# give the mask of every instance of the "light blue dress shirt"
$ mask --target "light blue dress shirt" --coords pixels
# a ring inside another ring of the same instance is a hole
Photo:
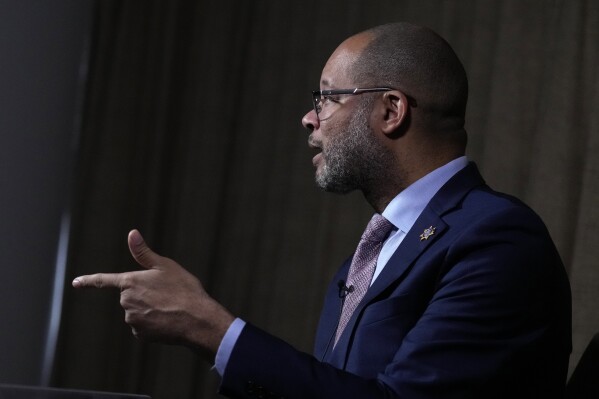
[[[433,171],[412,184],[397,195],[386,207],[382,215],[395,226],[383,245],[377,261],[377,265],[371,283],[376,279],[390,258],[397,249],[405,236],[414,224],[426,206],[437,192],[447,181],[468,164],[467,156],[462,156]],[[215,368],[222,377],[234,346],[245,325],[244,321],[237,318],[228,329],[219,347],[215,360]]]

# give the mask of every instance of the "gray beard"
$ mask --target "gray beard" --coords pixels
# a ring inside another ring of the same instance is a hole
[[[345,132],[337,132],[337,134],[322,151],[324,162],[321,172],[316,174],[316,184],[325,191],[342,194],[348,193],[354,190],[370,191],[373,184],[387,178],[393,161],[393,153],[376,140],[373,132],[368,123],[368,116],[372,107],[372,101],[364,101],[350,119]]]

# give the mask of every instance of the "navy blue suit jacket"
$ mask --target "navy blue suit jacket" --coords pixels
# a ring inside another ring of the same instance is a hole
[[[408,399],[441,398],[563,398],[571,342],[571,305],[569,284],[563,265],[544,224],[532,210],[514,198],[492,191],[484,182],[475,165],[471,164],[445,184],[429,203],[359,305],[335,347],[332,343],[341,308],[338,281],[345,280],[351,259],[345,263],[334,278],[327,292],[316,338],[314,355],[303,354],[284,342],[249,324],[245,327],[234,348],[221,385],[221,392],[232,397],[339,398],[404,398]],[[429,227],[434,227],[434,234],[423,240],[420,235]]]

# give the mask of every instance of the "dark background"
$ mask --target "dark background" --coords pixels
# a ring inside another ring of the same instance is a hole
[[[49,381],[57,328],[50,329],[50,321],[59,322],[62,278],[57,280],[57,299],[53,301],[53,295],[57,265],[65,263],[58,258],[58,248],[61,226],[66,234],[68,227],[68,212],[72,178],[72,171],[77,149],[77,113],[83,94],[80,85],[85,72],[81,70],[87,57],[85,50],[91,31],[93,2],[89,0],[34,1],[0,0],[0,283],[0,381],[25,384],[38,384]]]
[[[218,382],[208,365],[183,348],[140,343],[131,336],[118,303],[118,292],[73,291],[68,283],[76,275],[100,271],[115,272],[136,269],[125,244],[128,230],[138,227],[155,250],[180,262],[200,278],[210,293],[238,315],[309,352],[325,285],[338,266],[353,250],[371,212],[358,193],[343,197],[322,193],[313,184],[312,156],[299,120],[310,108],[310,91],[318,86],[320,71],[330,53],[347,36],[374,25],[401,19],[431,26],[453,45],[469,73],[471,88],[467,122],[470,139],[468,157],[477,162],[492,187],[518,195],[544,218],[567,266],[574,292],[574,365],[592,334],[599,329],[599,280],[597,234],[599,230],[599,115],[599,46],[599,3],[592,1],[339,1],[65,1],[0,1],[2,182],[2,272],[0,348],[0,382],[148,393],[157,398],[212,398]],[[52,317],[61,323],[56,348],[47,326]],[[60,253],[66,254],[66,272],[62,274]],[[61,230],[68,246],[58,246]]]

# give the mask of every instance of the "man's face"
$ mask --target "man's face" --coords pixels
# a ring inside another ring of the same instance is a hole
[[[310,111],[303,119],[303,125],[312,131],[309,138],[309,146],[322,150],[312,159],[316,169],[315,179],[318,186],[327,191],[338,193],[345,193],[358,189],[366,192],[374,179],[378,180],[386,175],[392,158],[390,151],[379,142],[370,124],[370,116],[377,93],[369,93],[354,96],[346,95],[337,96],[325,106],[318,117],[314,111]],[[356,87],[356,83],[351,81],[349,71],[362,43],[358,41],[346,41],[335,51],[323,69],[321,80],[321,89],[348,89]]]
[[[337,193],[347,193],[356,189],[362,189],[367,182],[370,168],[370,163],[379,156],[380,145],[376,140],[368,122],[372,102],[365,99],[355,99],[354,110],[349,116],[340,114],[338,120],[332,120],[324,126],[321,124],[322,135],[329,139],[320,141],[310,136],[310,143],[323,151],[315,157],[315,164],[317,168],[315,178],[317,185],[324,190]]]

